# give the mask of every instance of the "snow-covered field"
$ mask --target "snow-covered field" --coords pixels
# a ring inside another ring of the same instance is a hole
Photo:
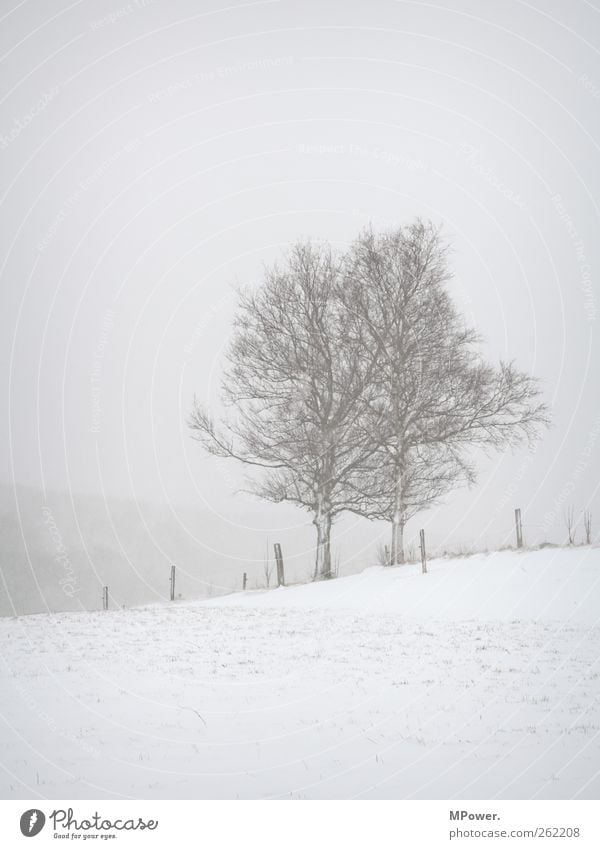
[[[43,797],[67,799],[108,797],[159,798],[571,798],[598,798],[600,791],[600,550],[583,547],[433,561],[425,577],[417,567],[377,568],[329,583],[234,595],[210,601],[170,604],[108,613],[44,615],[0,620],[1,679],[0,794],[5,798]]]

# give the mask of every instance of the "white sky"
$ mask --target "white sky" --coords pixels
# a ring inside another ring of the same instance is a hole
[[[0,480],[53,489],[133,497],[167,505],[185,523],[180,507],[206,509],[206,524],[188,528],[198,538],[219,526],[224,547],[244,539],[243,525],[260,529],[252,545],[277,529],[285,544],[304,553],[313,542],[306,514],[231,494],[244,480],[236,468],[210,461],[190,438],[184,421],[194,395],[214,399],[234,305],[230,288],[238,282],[257,283],[263,267],[299,236],[323,237],[342,246],[370,221],[377,227],[407,221],[416,214],[441,222],[452,247],[456,302],[486,339],[491,358],[511,358],[542,379],[555,424],[533,456],[524,451],[482,459],[478,487],[455,495],[422,518],[434,543],[499,543],[511,532],[513,507],[522,506],[527,540],[562,539],[562,503],[600,511],[597,489],[600,445],[600,395],[598,378],[600,145],[600,4],[592,2],[468,2],[261,2],[226,6],[221,2],[52,2],[0,3],[0,179],[2,419]],[[351,519],[338,528],[338,549],[345,558],[372,544],[372,533]]]

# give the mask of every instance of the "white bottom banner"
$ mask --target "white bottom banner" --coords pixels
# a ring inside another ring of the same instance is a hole
[[[65,845],[67,841],[81,844],[160,847],[228,847],[294,849],[350,849],[367,847],[425,849],[449,846],[479,847],[572,846],[578,849],[597,849],[600,845],[600,804],[594,801],[335,801],[76,801],[29,801],[0,801],[0,847]]]

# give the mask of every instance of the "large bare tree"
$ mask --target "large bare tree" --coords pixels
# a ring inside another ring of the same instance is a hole
[[[302,243],[295,246],[282,266],[267,269],[262,287],[242,293],[222,386],[223,398],[234,414],[218,423],[196,402],[189,422],[194,434],[213,455],[236,459],[263,472],[253,478],[252,489],[265,500],[294,502],[312,513],[317,535],[315,577],[331,577],[331,526],[343,510],[392,522],[391,563],[404,562],[404,527],[410,516],[434,503],[462,481],[474,481],[476,469],[471,457],[473,445],[496,450],[535,436],[548,419],[536,380],[506,362],[493,367],[481,357],[478,334],[464,325],[448,293],[446,250],[435,227],[418,219],[407,227],[387,234],[363,233],[343,256],[335,256],[328,247]]]
[[[474,482],[476,470],[470,458],[470,450],[475,444],[497,449],[518,443],[523,438],[532,439],[549,419],[535,379],[518,370],[512,363],[500,363],[497,368],[485,362],[480,353],[478,334],[464,325],[447,291],[448,274],[446,249],[436,228],[417,219],[409,226],[381,236],[367,230],[351,247],[346,273],[349,279],[345,289],[348,305],[360,319],[369,361],[377,350],[376,384],[366,402],[373,418],[370,429],[378,450],[370,455],[370,472],[354,480],[363,497],[361,511],[368,517],[390,519],[392,526],[391,563],[404,563],[404,528],[409,516],[430,505],[462,481]]]
[[[189,422],[195,436],[213,455],[236,459],[263,472],[253,478],[252,489],[261,497],[275,502],[290,501],[310,511],[317,531],[315,577],[331,578],[331,527],[336,516],[345,510],[357,508],[362,497],[350,484],[375,448],[367,428],[367,405],[373,392],[373,372],[378,356],[377,344],[366,346],[360,314],[346,308],[343,296],[343,264],[328,247],[302,243],[292,248],[283,265],[267,269],[262,287],[242,292],[232,342],[226,355],[227,365],[222,383],[222,395],[234,416],[217,424],[206,410],[196,401]]]

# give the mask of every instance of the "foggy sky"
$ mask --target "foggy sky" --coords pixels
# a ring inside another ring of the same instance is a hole
[[[600,150],[600,3],[563,2],[303,2],[213,3],[192,1],[0,3],[1,311],[1,483],[23,485],[44,489],[154,502],[211,556],[211,533],[218,527],[224,555],[234,558],[260,557],[266,537],[277,533],[291,552],[312,558],[310,516],[290,507],[261,504],[241,493],[245,479],[238,468],[207,458],[185,426],[193,395],[215,405],[223,354],[235,307],[234,286],[259,283],[262,269],[299,237],[325,238],[342,247],[369,223],[383,229],[422,216],[442,225],[450,245],[454,300],[483,337],[490,359],[515,359],[520,368],[540,377],[555,423],[536,450],[481,457],[478,486],[457,492],[409,526],[409,539],[423,526],[436,546],[465,543],[480,546],[512,541],[512,510],[521,506],[527,542],[563,541],[563,507],[590,508],[600,519],[598,488],[600,417],[598,361]],[[373,559],[373,541],[383,528],[350,517],[336,528],[336,545],[343,558]],[[203,521],[189,522],[189,508],[201,510]]]

